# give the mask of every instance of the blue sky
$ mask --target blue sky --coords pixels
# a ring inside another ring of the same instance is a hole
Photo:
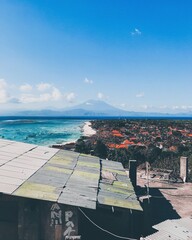
[[[85,0],[0,0],[0,107],[1,111],[16,109],[63,108],[72,106],[83,102],[89,99],[98,99],[103,100],[114,106],[131,111],[184,112],[192,111],[192,99],[191,95],[192,83],[192,0],[99,0],[95,1]]]

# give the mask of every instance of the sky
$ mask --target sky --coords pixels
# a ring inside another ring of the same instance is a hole
[[[15,110],[38,109],[58,109],[77,105],[91,99],[102,100],[116,107],[129,111],[158,112],[187,112],[192,111],[192,16],[191,12],[192,6],[192,0],[99,0],[95,1],[85,0],[0,0],[0,112]]]

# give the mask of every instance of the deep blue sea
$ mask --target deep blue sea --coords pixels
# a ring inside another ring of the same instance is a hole
[[[36,118],[28,117],[0,117],[0,138],[23,142],[27,143],[31,143],[39,145],[49,146],[53,144],[60,144],[68,142],[77,140],[82,134],[81,130],[84,124],[85,119],[74,119],[52,118],[46,118],[34,117]]]

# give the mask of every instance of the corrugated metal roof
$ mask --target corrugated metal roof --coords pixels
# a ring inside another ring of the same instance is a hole
[[[153,226],[154,229],[158,230],[158,232],[146,237],[145,239],[148,240],[188,240],[192,240],[192,217],[187,217],[189,218],[185,218],[174,220],[167,220],[157,225]]]
[[[126,174],[124,169],[121,163],[103,160],[89,155],[80,154],[75,152],[56,149],[34,145],[5,140],[0,140],[0,192],[11,195],[57,202],[65,204],[95,209],[98,204],[138,210],[142,210],[142,209],[137,199],[132,185]]]

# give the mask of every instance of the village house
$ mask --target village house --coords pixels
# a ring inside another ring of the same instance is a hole
[[[113,239],[117,236],[137,239],[141,236],[143,211],[137,198],[132,184],[125,171],[121,163],[104,160],[99,158],[70,151],[62,150],[6,140],[0,140],[0,240],[49,240],[80,239],[84,240]]]

